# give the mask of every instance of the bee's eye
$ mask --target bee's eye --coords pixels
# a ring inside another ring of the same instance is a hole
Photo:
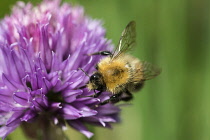
[[[100,75],[96,73],[97,74],[93,74],[90,78],[90,81],[93,82],[99,81],[101,76]]]
[[[94,88],[93,89],[101,91],[105,89],[104,88],[105,85],[103,81],[103,77],[102,77],[101,73],[97,73],[99,72],[95,73],[90,77],[90,83],[94,85]]]

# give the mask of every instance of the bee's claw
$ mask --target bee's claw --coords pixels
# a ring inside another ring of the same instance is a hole
[[[95,98],[95,94],[93,95],[85,96],[81,95],[79,96],[80,98],[91,97]]]
[[[78,97],[83,98],[90,97],[88,96],[83,96],[81,95]]]
[[[99,97],[99,95],[103,92],[101,91],[97,93],[95,91],[95,94],[87,96],[79,96],[82,97],[90,97],[95,98]]]

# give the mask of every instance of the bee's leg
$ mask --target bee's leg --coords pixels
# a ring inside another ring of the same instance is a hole
[[[101,51],[97,52],[90,54],[87,55],[103,55],[104,56],[111,55],[113,54],[109,51]]]
[[[134,98],[133,97],[133,96],[127,89],[126,92],[125,92],[127,96],[126,97],[122,97],[121,100],[124,101],[129,101]]]
[[[77,68],[80,70],[87,76],[90,77],[87,72],[86,72],[81,68]]]
[[[121,97],[122,93],[117,93],[119,94],[115,94],[113,95],[108,99],[100,103],[100,105],[104,105],[108,103],[116,103],[120,101],[121,99]]]
[[[75,89],[83,89],[87,87],[85,84],[84,86],[82,86]]]
[[[100,91],[96,93],[95,89],[94,91],[95,93],[92,97],[96,98],[100,96],[103,91]]]
[[[87,97],[91,97],[96,98],[100,96],[103,91],[96,92],[94,89],[94,92],[95,94],[88,96],[84,96]]]

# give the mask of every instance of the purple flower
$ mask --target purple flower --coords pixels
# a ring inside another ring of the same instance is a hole
[[[110,123],[119,121],[118,115],[120,111],[118,107],[112,104],[107,104],[103,106],[96,106],[102,101],[109,98],[110,93],[104,93],[98,98],[84,97],[95,93],[93,91],[89,91],[85,88],[81,90],[79,87],[84,86],[89,79],[79,68],[83,69],[90,74],[95,70],[94,66],[99,60],[101,56],[89,56],[88,54],[104,50],[111,50],[112,46],[109,41],[105,38],[105,31],[102,27],[100,21],[92,19],[84,15],[83,7],[73,6],[65,3],[61,5],[59,0],[52,1],[44,1],[39,5],[34,7],[33,4],[20,2],[14,7],[11,15],[4,18],[0,23],[0,102],[0,137],[4,138],[23,123],[32,123],[43,116],[47,116],[54,124],[63,127],[67,124],[76,129],[88,137],[92,137],[93,133],[89,132],[85,126],[86,123],[96,124],[105,127],[111,127]]]

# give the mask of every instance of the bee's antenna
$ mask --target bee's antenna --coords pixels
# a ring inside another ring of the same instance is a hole
[[[90,77],[82,68],[77,68],[80,70],[87,76]]]

